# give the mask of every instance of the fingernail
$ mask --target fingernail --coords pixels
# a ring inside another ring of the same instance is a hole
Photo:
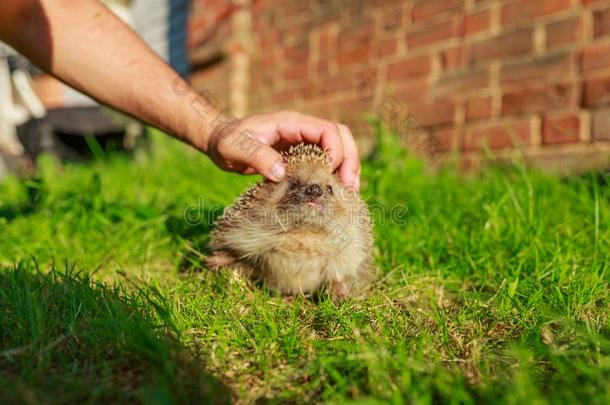
[[[273,166],[270,173],[269,177],[276,181],[281,181],[284,177],[286,173],[286,170],[284,165],[282,161],[278,160]]]
[[[356,173],[354,181],[354,186],[357,192],[358,191],[359,193],[360,189],[360,179],[358,175]]]

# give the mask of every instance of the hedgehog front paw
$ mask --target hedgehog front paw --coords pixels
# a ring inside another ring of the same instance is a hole
[[[237,261],[237,259],[229,253],[225,251],[216,251],[213,255],[206,257],[206,266],[211,269],[216,270],[222,267],[226,267],[235,264]]]
[[[344,281],[329,280],[329,289],[333,300],[337,301],[341,301],[347,299],[349,295],[350,291],[348,287]]]

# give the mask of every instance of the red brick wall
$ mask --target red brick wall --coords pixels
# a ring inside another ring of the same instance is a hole
[[[187,26],[187,46],[189,50],[189,56],[193,71],[191,75],[191,82],[200,92],[204,91],[222,103],[223,108],[228,106],[228,101],[226,97],[228,93],[231,54],[229,49],[233,31],[231,21],[231,16],[236,11],[231,1],[221,0],[195,0],[192,4]]]
[[[410,117],[422,125],[426,136],[436,139],[437,150],[451,150],[468,162],[475,162],[485,144],[501,156],[517,144],[532,161],[555,167],[585,167],[607,163],[610,149],[610,0],[404,0],[252,0],[247,7],[251,18],[250,75],[250,110],[295,109],[348,123],[359,136],[367,132],[362,118],[365,113],[380,116],[401,133]],[[201,64],[192,78],[199,89],[215,89],[221,98],[229,94],[227,82],[218,79],[220,71],[230,69],[232,31],[236,28],[227,16],[236,8],[228,1],[195,0],[190,26],[190,50],[194,58],[215,47],[222,49],[223,59],[211,65]]]

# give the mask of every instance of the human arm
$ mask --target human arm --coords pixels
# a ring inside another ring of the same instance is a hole
[[[293,112],[281,112],[252,115],[223,130],[218,130],[217,123],[226,120],[222,112],[205,98],[200,96],[164,62],[147,47],[135,33],[100,3],[94,0],[18,0],[0,2],[0,37],[40,67],[66,83],[101,102],[150,124],[188,143],[208,154],[220,168],[246,173],[258,172],[273,180],[279,180],[283,175],[280,155],[272,146],[292,144],[302,141],[319,144],[328,149],[334,164],[344,182],[357,188],[360,167],[356,147],[348,128],[324,120]],[[247,149],[243,147],[244,136],[253,142]]]

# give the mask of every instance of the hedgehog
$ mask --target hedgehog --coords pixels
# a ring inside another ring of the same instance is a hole
[[[317,145],[300,143],[282,154],[286,169],[286,175],[283,181],[276,183],[268,181],[261,182],[251,187],[229,207],[215,225],[210,244],[212,255],[207,258],[209,268],[229,268],[255,280],[262,280],[271,289],[286,295],[304,295],[327,289],[334,298],[343,299],[362,290],[369,282],[373,273],[371,223],[368,209],[356,191],[343,185],[332,171],[328,153]]]

